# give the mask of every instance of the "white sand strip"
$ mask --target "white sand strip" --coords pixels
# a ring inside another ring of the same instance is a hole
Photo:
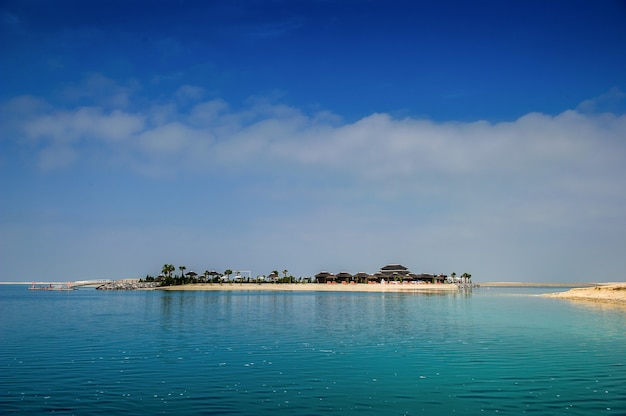
[[[344,284],[318,284],[314,283],[304,284],[277,284],[265,283],[261,284],[247,283],[242,284],[236,283],[231,284],[197,284],[177,286],[171,286],[158,288],[158,290],[165,290],[176,291],[180,290],[203,291],[313,291],[336,292],[445,292],[454,292],[459,290],[458,286],[454,284]]]

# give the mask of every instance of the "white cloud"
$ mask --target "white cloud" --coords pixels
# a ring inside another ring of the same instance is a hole
[[[126,108],[130,103],[132,94],[140,88],[137,83],[133,81],[128,82],[128,85],[121,85],[113,80],[99,73],[93,73],[88,75],[77,83],[67,86],[62,93],[63,97],[71,101],[76,102],[85,99],[95,103],[96,105],[113,109]]]
[[[31,97],[22,97],[6,105],[20,118],[23,136],[39,143],[42,149],[59,145],[72,146],[78,154],[84,141],[97,140],[115,148],[115,153],[145,152],[147,156],[157,153],[173,152],[182,157],[205,158],[224,163],[234,160],[253,165],[276,161],[303,168],[325,169],[376,180],[411,178],[437,174],[443,177],[493,175],[531,178],[538,179],[560,172],[581,181],[581,171],[593,176],[610,168],[617,169],[624,155],[624,147],[620,140],[626,130],[626,116],[591,115],[570,111],[554,116],[532,113],[511,122],[493,124],[482,121],[469,123],[447,122],[440,123],[413,118],[395,119],[386,114],[374,114],[350,124],[338,124],[337,119],[323,115],[309,116],[294,108],[256,100],[247,109],[232,111],[224,101],[216,100],[198,103],[186,113],[181,113],[175,104],[167,103],[138,112],[106,111],[98,107],[80,107],[68,110],[45,109],[47,105]],[[195,95],[197,90],[185,85],[178,93]]]
[[[72,111],[55,111],[48,114],[36,117],[28,121],[24,127],[24,131],[27,137],[33,140],[47,139],[54,143],[63,143],[76,142],[82,140],[93,140],[118,141],[129,137],[143,128],[144,121],[140,115],[133,115],[117,110],[107,113],[98,108],[83,107]]]
[[[41,149],[62,145],[71,147],[79,154],[84,141],[96,140],[107,143],[113,153],[137,154],[141,158],[170,151],[182,158],[205,159],[220,163],[240,162],[252,166],[276,162],[312,169],[326,169],[372,180],[407,179],[436,175],[449,178],[467,175],[471,177],[495,175],[532,181],[561,178],[587,181],[608,169],[620,169],[619,162],[623,160],[624,147],[620,140],[626,130],[626,117],[607,114],[591,115],[569,110],[555,116],[532,113],[513,121],[494,124],[482,121],[468,123],[450,122],[437,123],[429,120],[407,118],[395,119],[386,114],[374,114],[350,124],[340,124],[336,118],[322,114],[309,116],[294,108],[257,99],[250,102],[250,107],[234,112],[222,99],[198,103],[187,112],[182,114],[175,103],[165,103],[140,112],[106,111],[99,107],[79,107],[68,110],[53,110],[49,105],[31,97],[21,97],[5,105],[21,123],[22,136],[38,143]],[[191,86],[183,86],[177,94],[197,98],[200,91]]]
[[[224,115],[229,105],[224,101],[220,99],[214,100],[205,102],[195,105],[191,111],[189,119],[191,125],[197,127],[206,127],[220,123],[219,117]]]
[[[130,139],[144,128],[144,118],[138,114],[130,114],[117,110],[106,113],[100,108],[82,107],[74,110],[52,110],[42,114],[38,114],[34,111],[30,114],[21,114],[13,120],[19,120],[14,136],[26,139],[28,143],[33,144],[39,148],[40,167],[46,171],[67,166],[78,159],[81,151],[87,142],[100,141],[105,143],[109,146],[111,151],[115,151],[114,146],[120,146],[119,142]],[[23,100],[16,105],[25,105]],[[42,104],[36,107],[41,108]]]
[[[138,136],[138,139],[141,147],[145,150],[152,153],[162,153],[169,154],[180,151],[181,149],[185,147],[190,139],[189,134],[191,131],[187,128],[179,123],[171,123],[149,130],[145,131]]]
[[[570,232],[584,235],[591,230],[605,230],[606,238],[616,240],[610,227],[624,227],[626,160],[626,116],[611,114],[585,114],[571,109],[555,116],[532,113],[511,122],[440,122],[410,118],[396,119],[387,114],[374,114],[352,123],[343,123],[335,116],[324,113],[309,115],[295,108],[257,99],[237,111],[222,100],[203,101],[182,112],[176,100],[134,112],[88,107],[60,110],[29,96],[6,103],[17,121],[9,131],[14,138],[24,137],[37,154],[36,162],[44,172],[65,167],[89,153],[84,149],[95,142],[98,158],[126,164],[126,168],[151,176],[190,174],[205,178],[218,174],[222,180],[236,174],[246,184],[233,191],[261,200],[304,201],[305,211],[274,219],[264,215],[254,227],[263,235],[263,241],[279,241],[283,235],[296,234],[298,243],[289,249],[297,256],[296,247],[318,244],[329,236],[327,257],[334,253],[356,263],[370,243],[384,240],[388,234],[399,236],[386,250],[375,244],[376,250],[385,254],[419,252],[441,259],[444,240],[454,238],[444,251],[455,250],[457,257],[471,262],[472,255],[458,252],[496,251],[512,262],[522,242],[542,234],[543,242],[536,246],[546,248],[553,235]],[[439,245],[436,249],[409,236],[421,236]],[[346,238],[352,239],[350,251],[342,244]],[[259,240],[259,235],[249,234],[248,240]]]
[[[143,151],[153,155],[162,155],[168,157],[176,157],[180,155],[190,157],[197,156],[201,157],[206,155],[210,150],[208,145],[212,139],[210,134],[201,130],[194,129],[180,123],[176,122],[166,124],[152,129],[148,129],[138,135],[137,139],[140,147]]]

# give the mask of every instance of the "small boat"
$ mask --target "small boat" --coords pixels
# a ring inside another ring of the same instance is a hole
[[[28,287],[29,290],[34,290],[57,291],[69,291],[76,290],[76,288],[72,286],[70,282],[64,283],[66,284],[60,283],[39,283],[33,282],[31,286]]]

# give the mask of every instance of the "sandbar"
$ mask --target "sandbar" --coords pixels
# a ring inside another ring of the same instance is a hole
[[[626,304],[626,283],[611,283],[613,284],[599,285],[601,286],[582,288],[574,288],[564,292],[561,292],[545,294],[546,297],[561,298],[575,300],[609,302],[620,303]]]
[[[594,282],[585,283],[577,282],[579,283],[556,282],[521,282],[503,281],[498,282],[481,282],[480,285],[482,287],[566,287],[570,288],[575,287],[590,287],[595,286],[602,285],[602,283],[592,283]]]

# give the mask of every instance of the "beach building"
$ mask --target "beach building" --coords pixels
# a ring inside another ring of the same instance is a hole
[[[336,277],[336,281],[339,283],[343,283],[344,282],[349,283],[352,279],[353,278],[352,274],[351,274],[347,272],[344,271],[337,273],[335,277]]]
[[[336,279],[335,275],[330,273],[330,272],[325,271],[321,271],[314,276],[317,283],[326,283],[335,281]]]
[[[387,264],[375,273],[371,274],[363,272],[359,272],[353,275],[345,271],[340,272],[335,275],[327,271],[322,271],[315,275],[315,281],[318,283],[348,283],[352,282],[363,283],[370,282],[368,283],[394,282],[419,283],[443,283],[447,280],[447,276],[443,274],[438,275],[425,273],[417,274],[412,272],[406,267],[401,264]]]
[[[381,268],[378,274],[381,278],[387,281],[408,281],[413,280],[410,276],[410,272],[407,267],[400,264],[388,264]]]
[[[354,282],[355,281],[358,283],[367,283],[368,280],[371,275],[370,275],[367,273],[363,272],[359,272],[353,275]]]

